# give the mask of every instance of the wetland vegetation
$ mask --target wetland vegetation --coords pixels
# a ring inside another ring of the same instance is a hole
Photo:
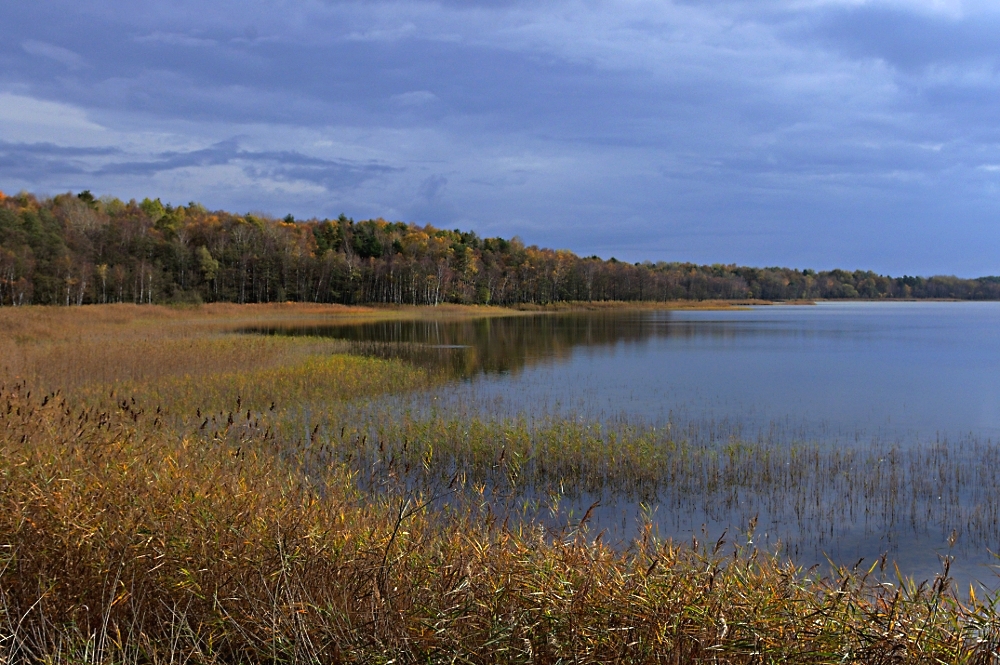
[[[511,375],[586,343],[617,345],[635,332],[617,319],[570,316],[562,326],[547,317],[475,308],[377,310],[331,306],[215,304],[189,308],[123,305],[76,308],[5,308],[0,314],[0,653],[4,662],[424,662],[529,663],[994,662],[1000,642],[996,594],[983,586],[954,583],[946,551],[938,574],[925,581],[909,577],[884,556],[807,568],[796,561],[804,540],[765,544],[762,525],[792,525],[786,532],[840,539],[846,523],[877,531],[895,528],[934,530],[962,546],[985,549],[997,542],[999,449],[987,439],[937,440],[904,448],[889,442],[848,449],[823,443],[628,417],[590,418],[560,412],[510,413],[475,401],[459,378],[482,372]],[[669,516],[711,516],[743,528],[673,539]],[[470,341],[491,329],[485,316],[512,316],[501,351],[492,355]],[[388,334],[321,336],[315,331],[349,324]],[[531,326],[551,327],[543,354],[526,338]],[[637,507],[622,530],[612,529],[625,505]],[[427,330],[450,331],[430,345]]]

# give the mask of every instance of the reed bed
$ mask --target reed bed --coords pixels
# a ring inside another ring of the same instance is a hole
[[[7,336],[0,343],[17,351],[17,365],[6,355],[0,380],[0,662],[179,663],[321,662],[326,663],[557,663],[561,662],[712,663],[996,663],[1000,638],[996,594],[959,591],[950,581],[947,557],[938,578],[922,585],[898,573],[884,557],[874,565],[803,571],[783,553],[755,547],[752,510],[791,511],[803,506],[802,525],[807,529],[868,510],[917,519],[995,523],[992,471],[999,455],[987,444],[963,452],[984,462],[976,469],[944,442],[913,452],[847,453],[810,445],[783,447],[763,442],[703,442],[639,424],[491,418],[416,407],[400,393],[423,394],[444,376],[396,358],[346,355],[337,342],[307,338],[253,338],[225,333],[227,319],[249,316],[228,311],[97,308],[74,326],[55,309],[0,314],[0,329],[36,332]],[[629,543],[609,543],[594,523],[598,508],[558,522],[524,509],[536,498],[587,493],[662,501],[662,513],[699,504],[747,519],[749,532],[717,540],[679,543],[659,536],[649,516]],[[270,309],[271,318],[316,315]],[[145,358],[113,365],[115,353]]]
[[[267,424],[289,442],[312,442],[323,447],[322,465],[341,465],[357,472],[359,481],[375,486],[388,478],[434,492],[458,475],[485,489],[496,502],[517,506],[521,513],[548,514],[554,502],[579,509],[598,501],[603,505],[593,516],[595,526],[621,538],[635,532],[631,515],[622,529],[617,528],[615,505],[635,513],[644,505],[658,507],[657,524],[667,534],[690,533],[704,523],[739,526],[757,519],[773,541],[780,540],[786,554],[820,556],[845,537],[882,536],[882,548],[870,557],[920,539],[951,543],[955,553],[985,552],[1000,543],[1000,445],[984,440],[938,441],[904,447],[876,440],[852,447],[810,442],[697,438],[684,431],[621,420],[602,423],[559,416],[539,418],[489,416],[472,409],[426,408],[404,399],[360,402],[293,411],[270,417]],[[991,585],[992,573],[982,580]]]
[[[435,374],[403,363],[337,353],[308,356],[302,360],[294,357],[303,351],[301,343],[287,353],[295,362],[245,371],[205,372],[204,367],[198,367],[199,373],[168,376],[158,381],[119,384],[117,393],[124,396],[142,395],[143,403],[160,408],[165,418],[175,414],[186,416],[230,410],[297,412],[314,404],[319,408],[329,403],[385,393],[388,388],[400,391],[427,388],[438,378]],[[267,364],[274,363],[276,358],[266,358]]]
[[[989,662],[1000,638],[993,598],[958,600],[943,575],[932,584],[867,585],[865,570],[840,570],[832,577],[809,576],[777,556],[725,542],[681,546],[646,535],[625,552],[594,541],[580,527],[553,536],[524,523],[504,526],[490,510],[432,511],[433,497],[402,493],[362,493],[343,468],[332,467],[322,476],[306,477],[268,435],[181,439],[168,430],[140,430],[126,407],[115,413],[76,408],[55,395],[28,398],[22,386],[0,392],[0,466],[3,470],[0,518],[0,622],[6,661],[93,662],[664,662]],[[313,453],[303,446],[295,455],[300,462]]]
[[[86,307],[75,309],[15,308],[0,310],[0,375],[22,381],[36,390],[75,390],[89,386],[109,386],[124,382],[157,381],[169,376],[208,375],[222,372],[283,366],[319,353],[345,351],[347,346],[334,340],[303,340],[297,343],[279,343],[263,338],[244,338],[230,334],[231,324],[223,323],[232,306],[213,306],[207,311],[117,305],[104,307]],[[280,313],[281,309],[256,306],[253,312],[242,312],[244,322],[267,320]],[[296,318],[308,315],[294,310]]]

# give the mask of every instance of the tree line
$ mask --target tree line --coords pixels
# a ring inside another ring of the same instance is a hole
[[[766,300],[920,298],[1000,300],[1000,277],[965,279],[950,276],[888,277],[869,271],[822,271],[666,262],[631,263],[524,245],[518,238],[480,238],[476,233],[374,219],[356,222],[350,218],[300,220],[208,210],[197,203],[174,207],[152,199],[126,202],[85,192],[42,198],[26,193],[0,197],[0,305],[113,303],[282,302],[437,304],[444,302],[509,305],[571,301],[648,301],[761,298]]]

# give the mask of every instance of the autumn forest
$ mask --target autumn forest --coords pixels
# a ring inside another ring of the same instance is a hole
[[[1000,300],[1000,277],[888,277],[869,271],[824,271],[658,262],[630,263],[525,245],[520,239],[482,238],[472,231],[447,230],[379,219],[356,222],[348,218],[299,220],[210,210],[196,203],[174,207],[153,199],[126,202],[85,192],[44,198],[25,193],[0,197],[0,304],[177,303],[220,302],[249,303],[283,302],[436,304],[444,302],[506,305],[545,304],[563,301],[646,301],[728,299],[938,298]]]

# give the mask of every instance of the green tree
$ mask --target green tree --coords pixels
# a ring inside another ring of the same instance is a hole
[[[220,266],[219,261],[214,258],[209,250],[204,246],[199,246],[196,251],[200,270],[206,282],[210,282],[216,279]]]

